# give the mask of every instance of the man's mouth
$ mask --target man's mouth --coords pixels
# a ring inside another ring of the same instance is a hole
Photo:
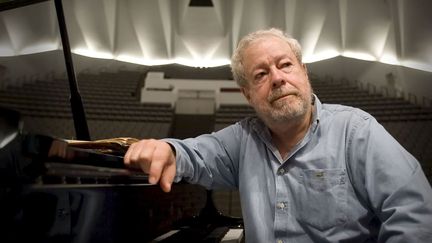
[[[273,103],[281,99],[285,98],[289,96],[296,95],[293,93],[285,93],[287,94],[282,94],[275,97],[271,97],[270,102],[271,103]]]

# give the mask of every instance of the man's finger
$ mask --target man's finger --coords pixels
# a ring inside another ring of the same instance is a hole
[[[124,163],[131,168],[133,168],[140,169],[146,173],[148,173],[154,148],[149,142],[145,140],[142,140],[138,142],[131,145],[126,153],[124,157]]]
[[[172,163],[173,163],[173,155],[170,147],[167,143],[158,141],[157,145],[152,155],[152,161],[150,166],[149,177],[149,182],[153,184],[157,183],[161,178],[162,173],[164,173],[165,168]]]
[[[149,183],[154,184],[156,184],[159,180],[161,176],[161,174],[166,164],[166,161],[162,158],[158,158],[153,155],[153,160],[150,165],[149,172]]]
[[[164,170],[160,180],[160,185],[163,191],[168,192],[172,191],[171,190],[171,188],[176,172],[176,167],[175,163],[171,163],[167,165]]]
[[[126,165],[130,165],[131,162],[130,157],[133,152],[134,148],[135,147],[137,143],[134,143],[130,145],[124,156],[124,162]]]
[[[151,165],[153,162],[153,154],[156,148],[155,146],[147,142],[144,142],[139,145],[139,149],[135,150],[131,158],[132,161],[136,164],[138,164],[141,169],[146,173],[150,173],[150,169]]]

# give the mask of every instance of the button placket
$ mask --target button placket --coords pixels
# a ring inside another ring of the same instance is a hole
[[[286,235],[284,232],[287,232],[287,223],[293,215],[290,215],[290,200],[288,190],[289,192],[289,171],[287,168],[286,164],[276,167],[274,171],[275,175],[276,196],[274,202],[274,208],[275,218],[274,225],[275,233],[274,237],[276,241],[274,242],[284,242],[283,240]]]

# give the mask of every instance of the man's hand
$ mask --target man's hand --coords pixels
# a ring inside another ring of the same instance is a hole
[[[144,172],[149,174],[149,183],[154,184],[159,182],[163,191],[169,192],[176,173],[176,169],[175,156],[169,144],[161,140],[149,139],[145,139],[135,143],[131,144],[124,157],[124,162],[127,167],[137,168],[141,168]]]

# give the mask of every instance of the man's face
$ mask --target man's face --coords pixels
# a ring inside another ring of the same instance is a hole
[[[276,37],[270,37],[256,40],[245,49],[243,59],[243,65],[248,83],[247,87],[242,88],[242,92],[261,118],[266,122],[280,122],[289,121],[303,117],[311,104],[312,92],[305,65],[301,64],[296,58],[288,43]]]

